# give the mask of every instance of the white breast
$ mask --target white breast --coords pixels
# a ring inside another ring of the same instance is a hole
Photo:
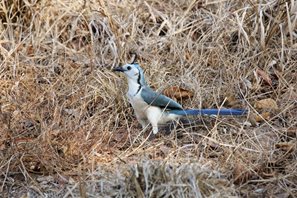
[[[146,111],[150,106],[142,99],[140,95],[140,90],[139,93],[134,96],[129,94],[129,92],[128,91],[127,96],[129,100],[129,101],[133,108],[138,119],[147,119],[146,112]]]

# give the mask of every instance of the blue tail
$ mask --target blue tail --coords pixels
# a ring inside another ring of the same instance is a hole
[[[243,115],[247,113],[247,110],[239,109],[190,109],[186,110],[170,110],[169,113],[171,113],[183,116],[192,115]]]

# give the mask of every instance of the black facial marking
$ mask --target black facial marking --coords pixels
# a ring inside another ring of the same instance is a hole
[[[139,70],[137,67],[138,71],[138,77],[137,82],[139,85],[138,89],[135,95],[139,92],[142,86],[140,81],[141,79],[141,75]]]
[[[141,81],[141,75],[139,69],[137,67],[138,71],[138,77],[137,82],[141,87],[140,79]]]

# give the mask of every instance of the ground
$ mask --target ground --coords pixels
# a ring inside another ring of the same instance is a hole
[[[297,5],[295,1],[253,1],[249,0],[193,1],[186,0],[178,1],[139,1],[135,0],[111,1],[48,1],[44,0],[32,1],[7,0],[0,4],[1,33],[0,38],[0,91],[0,151],[1,161],[0,192],[3,197],[297,197],[297,191],[297,41]],[[112,68],[125,63],[130,63],[136,53],[137,61],[144,70],[149,85],[156,90],[172,97],[186,108],[239,108],[248,110],[248,114],[243,116],[201,116],[190,118],[190,124],[177,123],[163,127],[158,136],[150,137],[151,129],[142,130],[125,95],[127,84],[124,76],[112,72]]]

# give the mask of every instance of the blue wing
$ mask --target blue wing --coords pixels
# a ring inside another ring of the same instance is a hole
[[[184,116],[191,115],[245,115],[247,112],[247,110],[241,109],[190,109],[186,110],[170,110],[169,113],[171,113]]]
[[[144,87],[141,91],[141,95],[145,102],[153,106],[156,106],[167,109],[168,110],[172,110],[177,109],[181,110],[183,109],[181,105],[173,100],[161,94],[154,91],[150,88],[148,87]]]
[[[164,109],[169,110],[169,113],[171,113],[183,116],[192,115],[245,115],[247,112],[247,110],[241,109],[190,109],[184,110],[180,104],[169,98],[161,94],[156,92],[150,88],[148,87],[144,87],[141,91],[141,96],[147,104],[149,104],[153,106],[157,106],[161,108],[166,108]]]

